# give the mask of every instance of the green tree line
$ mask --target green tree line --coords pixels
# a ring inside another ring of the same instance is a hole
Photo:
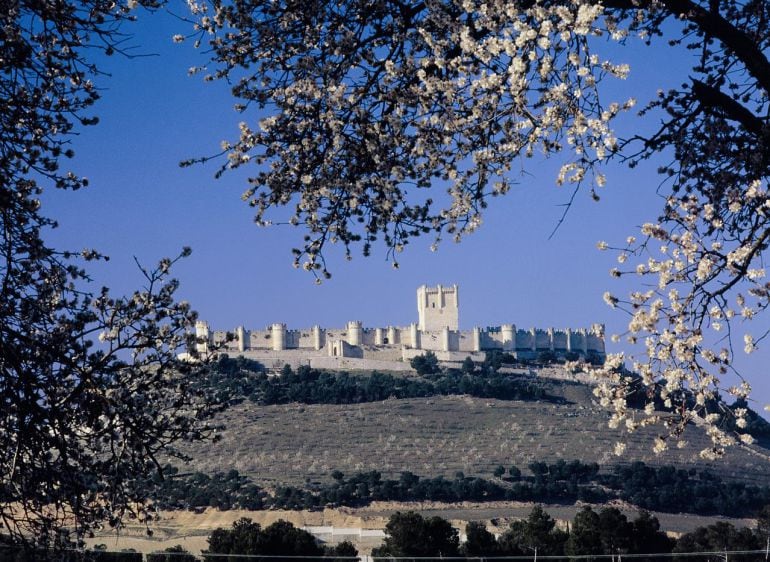
[[[674,539],[662,531],[657,517],[642,509],[632,521],[617,507],[605,507],[598,510],[584,506],[565,527],[560,525],[540,506],[535,506],[526,518],[513,521],[505,531],[495,536],[483,522],[471,521],[465,526],[465,540],[461,542],[459,531],[447,520],[437,516],[426,517],[413,511],[393,513],[385,527],[386,539],[371,552],[376,562],[384,562],[394,557],[418,560],[422,558],[451,557],[474,559],[487,557],[544,556],[568,558],[589,555],[638,555],[634,560],[655,561],[655,554],[674,554],[673,560],[691,560],[684,553],[710,553],[694,560],[722,560],[724,551],[760,551],[766,548],[770,534],[770,509],[764,508],[759,515],[755,529],[741,528],[722,521],[697,528]],[[259,556],[260,562],[284,562],[286,558],[343,562],[356,560],[359,552],[351,542],[346,541],[333,545],[323,545],[310,533],[282,519],[264,527],[248,518],[240,518],[229,529],[217,528],[208,538],[208,547],[203,554],[206,560],[218,562],[235,562],[245,555]],[[107,552],[98,548],[94,551],[62,553],[65,562],[124,562],[143,559],[140,553],[128,552]],[[147,555],[147,562],[193,562],[199,559],[178,545]],[[19,549],[0,550],[0,562],[24,562],[35,559]]]
[[[381,545],[371,551],[375,560],[384,562],[393,558],[463,558],[534,556],[569,557],[591,555],[650,555],[635,560],[655,560],[654,554],[681,554],[698,552],[757,551],[764,549],[767,543],[770,511],[764,510],[755,529],[739,528],[725,521],[697,528],[674,539],[661,531],[658,519],[646,511],[640,511],[632,521],[617,507],[606,507],[596,510],[587,506],[582,508],[565,528],[561,528],[553,518],[539,506],[535,506],[527,517],[513,522],[499,535],[492,534],[483,522],[468,522],[465,528],[465,540],[461,542],[459,531],[447,520],[437,516],[426,517],[416,512],[397,512],[390,517],[385,529],[386,537]],[[344,542],[334,547],[318,545],[310,534],[285,521],[279,521],[265,528],[247,519],[240,519],[229,529],[216,529],[208,539],[207,559],[227,560],[224,555],[261,555],[263,562],[280,562],[270,556],[324,557],[340,561],[357,556],[357,551],[352,544]],[[723,559],[721,555],[704,557],[709,560]],[[687,558],[674,556],[674,560]]]
[[[428,478],[404,471],[397,479],[384,478],[379,471],[360,472],[347,476],[339,471],[331,472],[331,482],[308,484],[304,487],[280,485],[270,490],[263,489],[236,470],[208,475],[202,473],[182,474],[173,466],[165,467],[163,477],[144,482],[162,509],[176,509],[215,507],[221,509],[311,509],[329,506],[363,506],[375,501],[435,501],[446,502],[523,501],[572,503],[576,501],[600,503],[612,500],[623,500],[647,510],[742,517],[754,515],[770,502],[770,488],[723,480],[709,471],[683,470],[672,466],[650,467],[639,461],[627,466],[617,466],[605,473],[599,473],[599,464],[560,460],[555,463],[533,462],[528,467],[531,476],[522,477],[522,470],[515,466],[496,468],[490,479],[456,473],[452,479],[442,476]]]
[[[737,528],[730,523],[718,522],[684,534],[674,540],[661,531],[658,519],[645,510],[640,512],[632,521],[616,507],[606,507],[596,511],[590,507],[583,507],[565,529],[558,527],[554,519],[537,505],[526,518],[514,521],[507,530],[498,536],[493,535],[482,522],[469,522],[465,528],[466,540],[461,543],[458,530],[441,517],[426,517],[414,512],[396,512],[390,519],[386,527],[387,536],[382,546],[374,549],[372,553],[376,560],[386,560],[390,557],[496,557],[519,556],[558,556],[650,554],[739,551],[764,549],[767,541],[766,517],[761,517],[757,529]],[[634,560],[655,560],[642,557]]]
[[[310,404],[353,404],[380,401],[390,398],[406,399],[442,395],[467,395],[505,400],[559,400],[548,395],[546,383],[518,375],[498,373],[499,359],[486,361],[475,367],[472,362],[461,369],[420,369],[422,375],[415,377],[402,377],[374,371],[367,375],[354,375],[344,372],[332,372],[301,366],[295,370],[286,365],[279,376],[269,376],[259,362],[239,357],[233,359],[223,354],[219,359],[213,371],[201,384],[214,391],[220,400],[236,403],[246,399],[260,405],[286,404],[294,402]]]

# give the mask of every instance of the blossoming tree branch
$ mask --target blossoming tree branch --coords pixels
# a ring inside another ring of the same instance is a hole
[[[237,138],[222,144],[220,173],[256,163],[243,198],[254,208],[257,224],[269,224],[277,207],[290,208],[289,222],[305,228],[304,244],[294,250],[297,264],[322,277],[329,276],[323,254],[330,244],[341,244],[349,256],[356,246],[367,256],[375,243],[384,243],[395,266],[398,253],[417,235],[459,239],[479,227],[484,209],[493,198],[507,193],[514,179],[511,168],[537,152],[567,158],[556,181],[583,186],[593,197],[605,181],[601,166],[613,158],[632,166],[651,157],[666,158],[663,209],[623,244],[599,244],[620,252],[614,276],[637,276],[642,289],[624,297],[606,293],[605,301],[631,315],[626,334],[619,334],[641,349],[629,362],[638,376],[622,375],[623,354],[609,358],[596,393],[615,410],[610,424],[631,430],[654,423],[660,430],[654,445],[657,452],[682,439],[687,423],[706,423],[713,444],[702,455],[720,456],[728,445],[753,440],[744,432],[746,409],[722,410],[727,395],[743,400],[751,393],[749,381],[725,386],[726,377],[738,380],[732,366],[735,352],[752,352],[769,333],[761,320],[770,292],[762,263],[769,235],[767,183],[770,159],[768,24],[770,4],[764,0],[737,2],[733,0],[584,0],[434,0],[326,1],[188,0],[195,26],[188,39],[209,50],[212,65],[196,69],[210,79],[230,80],[244,118]],[[616,117],[634,106],[634,99],[605,99],[606,84],[625,77],[630,68],[601,54],[655,43],[695,52],[694,65],[680,88],[661,92],[638,115],[659,122],[653,133],[619,138],[612,127]],[[641,383],[650,401],[643,413],[628,409],[626,397]]]
[[[155,268],[140,268],[144,286],[126,296],[116,296],[106,288],[89,291],[87,266],[103,256],[90,248],[77,253],[52,247],[47,239],[57,222],[41,212],[44,190],[76,190],[89,184],[86,178],[66,169],[66,160],[72,157],[71,140],[79,126],[97,123],[91,111],[100,94],[93,81],[100,73],[94,59],[119,50],[125,38],[119,30],[139,4],[90,0],[51,3],[22,0],[4,4],[0,14],[0,99],[0,305],[0,549],[14,543],[48,550],[81,545],[84,537],[107,524],[118,529],[126,518],[147,522],[156,515],[143,480],[160,474],[160,460],[182,455],[173,446],[180,441],[210,438],[216,431],[209,418],[221,408],[210,390],[199,383],[206,375],[206,364],[180,361],[179,352],[195,346],[194,327],[197,316],[187,302],[177,300],[178,283],[169,272],[176,259],[162,259]],[[56,558],[36,550],[28,559]],[[148,8],[157,5],[151,0],[140,3]],[[190,254],[184,248],[178,258]]]

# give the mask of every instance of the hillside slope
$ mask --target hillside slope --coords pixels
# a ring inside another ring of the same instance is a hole
[[[184,450],[194,459],[185,469],[210,473],[235,469],[263,484],[279,483],[300,484],[310,481],[328,481],[332,470],[348,473],[378,469],[385,476],[396,476],[403,470],[430,477],[441,475],[450,476],[461,470],[468,476],[490,476],[495,467],[516,465],[527,475],[527,465],[532,461],[578,460],[598,463],[604,467],[640,460],[652,466],[675,465],[685,468],[708,469],[724,478],[762,485],[770,483],[770,451],[757,447],[733,447],[725,459],[711,462],[700,458],[697,453],[707,445],[707,438],[700,428],[694,426],[689,429],[688,446],[656,456],[651,449],[653,430],[643,430],[630,436],[607,428],[608,412],[595,404],[589,385],[549,381],[549,393],[564,398],[566,403],[526,401],[509,401],[463,396],[442,396],[396,400],[349,405],[312,405],[298,404],[259,406],[247,401],[225,411],[217,421],[226,425],[219,442],[191,445]],[[629,446],[623,457],[613,456],[614,442],[624,439]]]

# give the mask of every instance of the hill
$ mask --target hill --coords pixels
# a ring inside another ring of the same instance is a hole
[[[330,473],[336,469],[346,474],[375,469],[392,478],[405,470],[428,477],[443,475],[450,477],[460,470],[467,476],[490,477],[496,466],[518,466],[525,475],[530,461],[554,462],[560,459],[598,463],[603,469],[640,460],[651,466],[675,465],[686,469],[707,470],[727,480],[763,485],[770,481],[770,451],[759,446],[731,448],[727,457],[713,462],[701,459],[697,453],[707,445],[707,437],[697,426],[690,427],[687,446],[656,456],[651,450],[652,428],[629,435],[607,428],[608,412],[595,403],[589,385],[550,378],[538,378],[538,384],[543,385],[548,400],[504,400],[455,395],[397,399],[351,404],[280,404],[260,406],[246,400],[225,410],[217,420],[226,427],[217,443],[190,445],[184,451],[194,459],[184,470],[210,473],[235,469],[262,485],[299,484],[330,481]],[[629,445],[623,457],[613,456],[614,443],[621,438]]]

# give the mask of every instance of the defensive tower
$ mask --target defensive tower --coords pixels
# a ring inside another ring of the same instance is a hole
[[[482,352],[495,350],[513,354],[517,359],[538,360],[541,356],[578,357],[599,364],[605,360],[604,326],[596,323],[588,329],[566,328],[522,329],[511,323],[459,331],[459,293],[457,285],[431,287],[424,285],[417,289],[418,321],[405,326],[365,327],[361,321],[350,321],[340,328],[327,328],[317,325],[303,329],[289,329],[281,322],[267,325],[264,329],[247,329],[241,326],[230,332],[210,330],[207,322],[199,321],[195,325],[196,350],[203,355],[210,350],[241,354],[279,368],[288,362],[293,366],[308,365],[324,368],[392,368],[395,364],[400,371],[410,359],[427,351],[433,351],[441,361],[462,361],[470,356],[475,361],[483,360]],[[353,363],[339,362],[343,360],[357,359],[374,362],[355,367]]]
[[[457,284],[447,288],[440,285],[432,288],[424,285],[418,288],[417,295],[419,330],[424,331],[440,331],[445,328],[455,331],[459,330],[459,298]]]

